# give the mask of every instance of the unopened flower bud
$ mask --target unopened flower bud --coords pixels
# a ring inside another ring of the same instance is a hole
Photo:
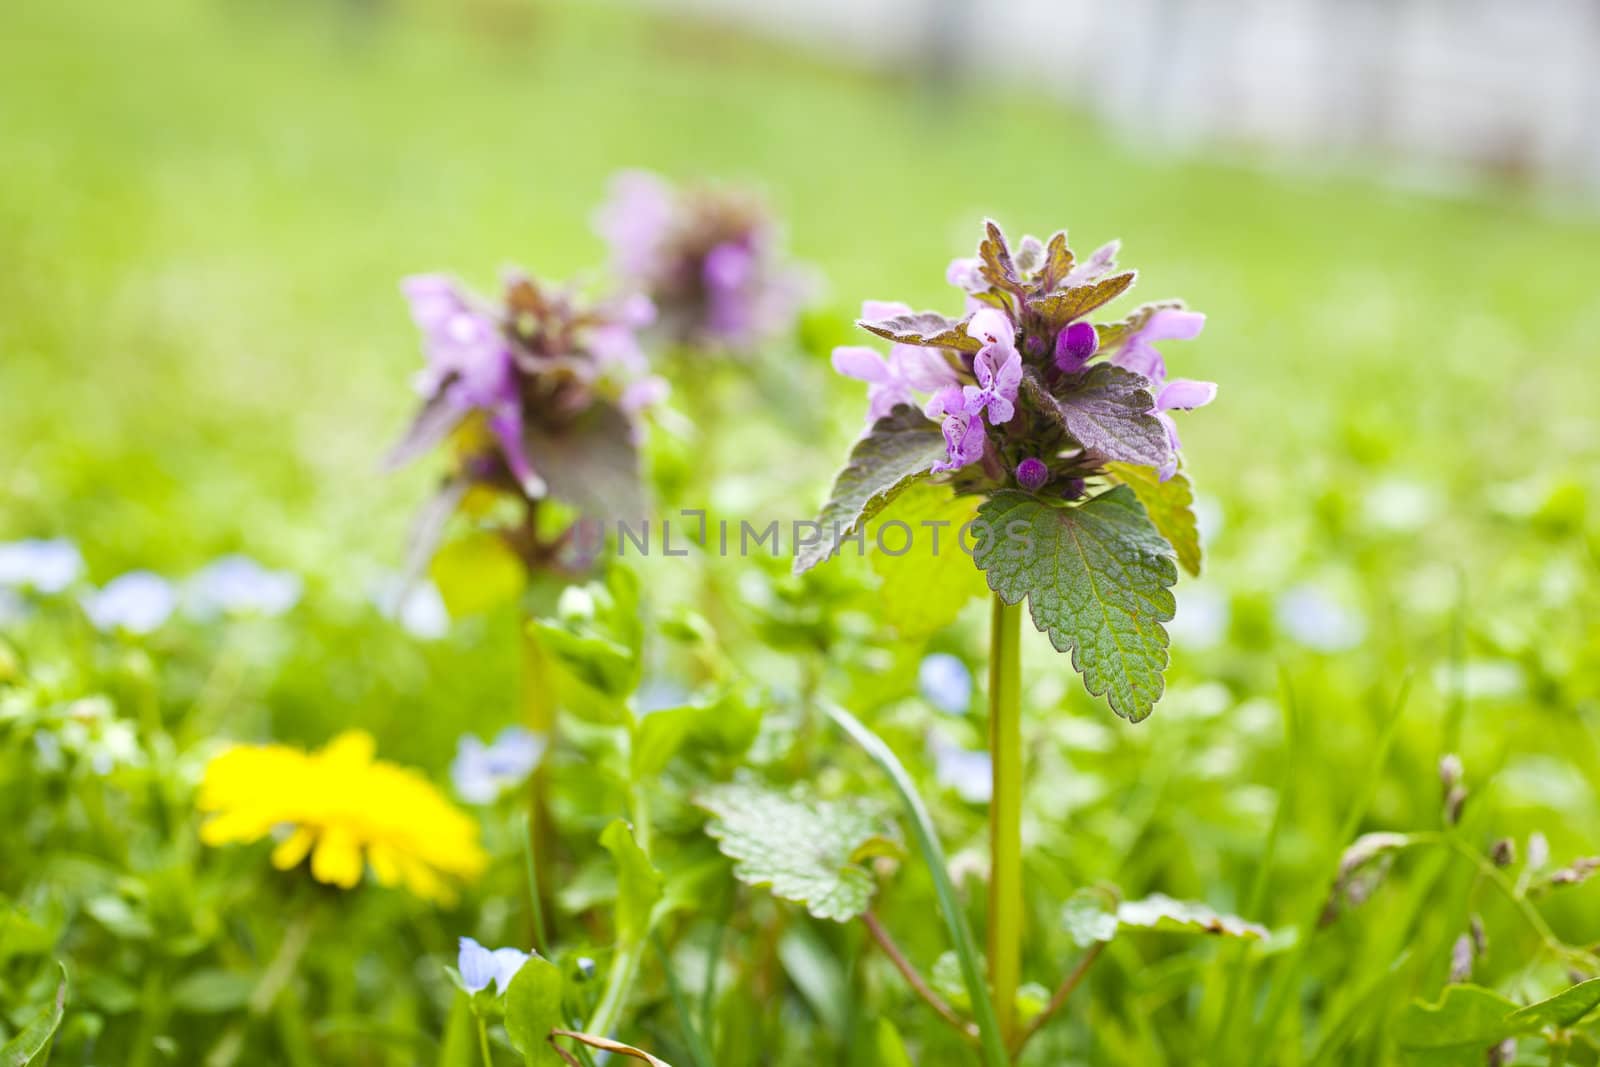
[[[1029,457],[1022,460],[1018,465],[1015,472],[1017,482],[1024,489],[1030,492],[1037,491],[1048,480],[1049,472],[1045,463],[1036,457]]]
[[[1470,917],[1469,926],[1469,931],[1475,953],[1479,956],[1486,954],[1488,946],[1486,932],[1481,916],[1474,914]]]
[[[1444,756],[1439,760],[1438,771],[1443,789],[1447,793],[1462,781],[1464,771],[1462,763],[1458,755],[1451,753]]]
[[[1083,320],[1065,326],[1057,335],[1055,350],[1055,366],[1065,373],[1077,373],[1098,350],[1098,335],[1093,325]]]
[[[1490,851],[1490,858],[1496,867],[1503,868],[1509,867],[1515,862],[1516,854],[1515,842],[1509,838],[1502,838],[1495,842]]]
[[[1451,983],[1465,983],[1471,978],[1475,955],[1473,939],[1467,934],[1461,934],[1452,945],[1449,979]]]
[[[1449,790],[1445,800],[1445,817],[1448,824],[1452,826],[1459,824],[1468,792],[1465,787],[1458,784]]]

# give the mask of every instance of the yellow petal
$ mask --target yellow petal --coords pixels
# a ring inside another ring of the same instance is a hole
[[[275,847],[271,856],[272,865],[280,870],[289,870],[303,861],[316,841],[316,832],[309,828],[301,826]]]
[[[399,884],[402,876],[398,858],[393,848],[385,844],[375,843],[369,848],[368,859],[379,884],[389,887]]]
[[[361,850],[354,837],[343,827],[334,826],[324,830],[312,857],[312,874],[318,881],[347,889],[352,888],[359,882],[363,866]]]

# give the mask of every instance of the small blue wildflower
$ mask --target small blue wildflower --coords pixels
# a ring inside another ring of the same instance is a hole
[[[1294,641],[1316,651],[1327,653],[1347,651],[1359,645],[1366,636],[1365,620],[1357,613],[1346,607],[1320,588],[1303,583],[1288,590],[1277,600],[1276,611],[1278,624]]]
[[[513,978],[530,957],[529,953],[508,947],[491,950],[469,937],[460,937],[457,968],[467,992],[475,994],[485,989],[493,982],[500,994],[504,994]]]
[[[459,740],[457,753],[451,765],[451,778],[458,794],[470,804],[492,804],[506,790],[523,782],[539,763],[545,751],[547,743],[544,737],[517,726],[509,726],[502,730],[491,744],[486,747],[475,735],[465,734]]]
[[[988,804],[992,796],[992,758],[986,750],[971,750],[934,738],[931,743],[935,762],[935,776],[939,784],[955,791],[964,801],[974,804]]]
[[[104,632],[119,630],[141,635],[151,633],[166,622],[177,604],[177,595],[171,582],[150,571],[136,570],[118,576],[99,590],[86,594],[81,603],[94,627]]]
[[[63,539],[30,539],[0,545],[0,587],[30,588],[45,595],[59,593],[78,580],[83,570],[83,560],[78,548],[70,541]]]
[[[951,715],[964,715],[970,707],[973,682],[972,674],[965,663],[956,656],[946,653],[931,653],[921,661],[918,674],[918,684],[923,697],[940,710]]]
[[[451,622],[447,608],[435,584],[425,580],[409,584],[396,577],[390,577],[379,582],[372,592],[372,601],[383,616],[396,622],[410,635],[422,640],[439,640],[448,634]]]
[[[292,608],[301,598],[302,582],[299,576],[289,572],[270,570],[247,556],[235,554],[219,558],[192,576],[186,584],[185,590],[190,610],[203,619],[225,614],[255,614],[270,617],[280,616]]]

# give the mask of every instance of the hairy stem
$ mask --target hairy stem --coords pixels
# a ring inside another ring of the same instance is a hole
[[[1046,1008],[1030,1021],[1017,1037],[1010,1050],[1013,1056],[1018,1056],[1029,1040],[1058,1012],[1085,977],[1089,970],[1104,948],[1104,943],[1097,943],[1090,947],[1084,956],[1057,988]]]
[[[990,875],[988,905],[987,950],[992,1000],[1004,1042],[1010,1047],[1017,1037],[1016,994],[1020,984],[1024,902],[1022,875],[1021,812],[1023,771],[1020,713],[1020,605],[1007,605],[996,595],[992,601],[989,677],[989,745],[992,762],[992,795],[990,807]]]
[[[899,972],[913,991],[943,1019],[952,1026],[969,1042],[977,1044],[978,1034],[976,1027],[962,1019],[955,1011],[926,981],[900,949],[872,911],[862,913],[861,918],[873,940]]]

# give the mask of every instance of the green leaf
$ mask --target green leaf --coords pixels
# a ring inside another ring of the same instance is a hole
[[[1156,528],[1175,550],[1179,563],[1190,576],[1199,577],[1201,570],[1201,549],[1197,519],[1193,509],[1194,498],[1191,484],[1181,471],[1164,482],[1160,481],[1157,469],[1120,463],[1107,464],[1107,472],[1127,486],[1135,493]]]
[[[719,755],[738,755],[750,747],[759,731],[760,715],[731,692],[714,701],[651,712],[640,720],[634,733],[631,755],[631,773],[636,781],[648,780],[659,774],[685,745],[693,740],[695,751],[712,751]]]
[[[941,428],[910,405],[899,405],[887,416],[877,421],[853,447],[847,466],[838,474],[829,498],[819,517],[820,535],[817,543],[804,546],[795,554],[794,573],[804,573],[833,554],[840,540],[884,508],[900,491],[929,474],[932,464],[947,454]]]
[[[1475,1054],[1481,1063],[1484,1049],[1514,1034],[1506,1019],[1518,1008],[1512,1001],[1488,989],[1473,985],[1453,985],[1445,987],[1439,1003],[1430,1005],[1416,1000],[1401,1013],[1394,1027],[1394,1037],[1400,1048],[1407,1051],[1424,1052],[1452,1051]]]
[[[640,461],[634,438],[634,424],[617,406],[599,400],[573,421],[556,432],[539,425],[529,425],[524,434],[524,443],[535,472],[546,481],[550,496],[574,507],[590,518],[636,522],[647,517],[641,486]]]
[[[485,531],[476,531],[443,546],[433,557],[429,571],[452,618],[458,619],[486,612],[516,597],[522,590],[526,575],[522,562],[498,535]]]
[[[1085,285],[1050,293],[1030,300],[1029,307],[1058,327],[1093,311],[1119,296],[1133,285],[1138,272],[1128,271]]]
[[[553,1067],[563,1062],[548,1039],[551,1032],[566,1025],[562,1010],[563,980],[561,970],[553,963],[535,954],[527,960],[512,979],[505,995],[505,1026],[513,1046],[522,1053],[527,1067]]]
[[[885,1016],[880,1016],[875,1025],[872,1060],[873,1067],[914,1067],[900,1034],[891,1021]]]
[[[859,326],[878,336],[899,343],[925,347],[938,347],[977,352],[982,343],[968,336],[962,328],[961,321],[933,311],[924,311],[901,315],[878,321],[860,321]]]
[[[1176,900],[1162,894],[1155,894],[1143,899],[1123,902],[1116,909],[1116,921],[1119,930],[1137,929],[1163,932],[1194,933],[1254,940],[1265,939],[1268,935],[1266,928],[1231,915],[1222,914],[1201,903]]]
[[[875,887],[872,875],[860,862],[869,857],[896,850],[890,832],[873,809],[858,801],[826,801],[810,797],[798,788],[786,795],[749,783],[730,783],[704,792],[696,802],[714,816],[706,828],[724,855],[735,861],[733,873],[740,881],[753,886],[766,886],[780,899],[803,904],[817,918],[845,922],[866,911]]]
[[[610,852],[617,867],[617,898],[615,908],[616,939],[619,946],[625,948],[641,944],[649,935],[654,908],[663,895],[663,878],[637,843],[630,828],[624,820],[618,819],[610,823],[600,835],[600,844]]]
[[[972,598],[988,592],[982,575],[958,541],[962,529],[976,518],[979,497],[954,495],[948,487],[922,482],[910,486],[877,516],[870,564],[881,580],[878,617],[908,638],[927,635],[949,624]],[[909,530],[909,549],[901,552]],[[904,522],[905,529],[889,525]]]
[[[1106,893],[1093,890],[1081,890],[1068,899],[1062,910],[1062,921],[1068,935],[1078,948],[1088,948],[1097,943],[1106,943],[1114,939],[1118,929],[1118,921],[1114,905]]]
[[[1068,244],[1068,237],[1066,231],[1056,231],[1049,240],[1046,250],[1042,278],[1042,288],[1046,291],[1054,290],[1071,271],[1076,260]]]
[[[1171,461],[1172,451],[1166,429],[1153,415],[1154,401],[1144,377],[1110,363],[1097,363],[1075,378],[1067,380],[1059,394],[1052,394],[1034,372],[1024,373],[1023,388],[1036,407],[1085,448],[1093,451],[1108,460],[1159,468]]]
[[[21,1029],[0,1051],[0,1067],[26,1067],[36,1061],[46,1051],[63,1018],[67,989],[67,978],[65,968],[61,966],[61,975],[53,1004],[44,1009]]]
[[[1511,1014],[1507,1021],[1521,1032],[1534,1032],[1549,1026],[1565,1028],[1575,1025],[1600,1004],[1600,977],[1575,985],[1552,997],[1520,1009]]]
[[[198,1014],[215,1014],[235,1011],[247,1004],[260,979],[258,974],[236,972],[213,968],[206,968],[191,972],[178,981],[172,988],[170,994],[174,1007],[180,1011]]]
[[[986,220],[986,236],[979,244],[978,255],[980,263],[980,272],[994,287],[1020,293],[1023,291],[1018,273],[1002,231],[994,221]]]
[[[587,720],[605,724],[626,722],[629,714],[625,702],[639,684],[642,629],[638,609],[636,577],[624,566],[611,566],[604,581],[566,588],[560,596],[555,617],[533,619],[528,630],[554,668],[553,681],[561,704]]]
[[[1072,652],[1072,662],[1091,694],[1105,697],[1114,712],[1135,722],[1147,717],[1162,693],[1169,637],[1162,624],[1173,617],[1175,604],[1169,587],[1177,580],[1172,549],[1155,528],[1130,489],[1120,486],[1077,506],[1063,506],[1012,490],[999,491],[978,509],[985,530],[974,549],[974,560],[986,573],[990,587],[1009,605],[1027,598],[1034,625],[1049,636],[1057,651]]]

